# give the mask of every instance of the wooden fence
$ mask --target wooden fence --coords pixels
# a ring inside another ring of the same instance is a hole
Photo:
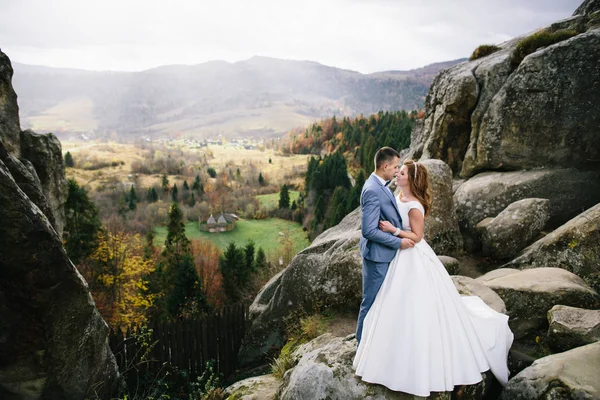
[[[124,332],[119,329],[111,331],[109,339],[111,348],[115,356],[121,372],[134,379],[147,376],[158,377],[164,369],[164,363],[168,363],[188,372],[191,379],[202,374],[208,361],[213,360],[215,369],[226,378],[237,368],[237,355],[248,324],[248,306],[240,305],[226,309],[221,313],[207,317],[201,320],[184,320],[166,323],[158,322],[150,322],[146,330],[129,328]]]

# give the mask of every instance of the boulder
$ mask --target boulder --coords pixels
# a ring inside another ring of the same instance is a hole
[[[600,116],[596,111],[600,105],[600,92],[597,86],[600,75],[600,53],[596,50],[600,45],[597,10],[593,4],[580,8],[578,15],[548,26],[549,30],[568,29],[576,32],[574,37],[545,47],[541,47],[520,61],[514,56],[517,45],[524,36],[499,44],[499,50],[485,57],[463,63],[442,71],[433,81],[425,102],[425,116],[412,132],[409,156],[421,160],[431,158],[444,160],[455,173],[467,178],[483,171],[500,170],[517,170],[542,167],[558,168],[566,166],[582,169],[598,169],[600,157],[600,137],[596,134],[600,121]]]
[[[362,298],[362,261],[358,247],[361,218],[360,210],[358,209],[345,217],[338,225],[327,230],[317,237],[309,247],[298,253],[280,275],[273,277],[261,291],[251,307],[253,320],[240,350],[240,364],[245,365],[255,365],[261,363],[273,349],[280,348],[285,344],[284,321],[287,316],[299,310],[308,311],[327,308],[357,312]]]
[[[453,187],[452,172],[449,166],[440,160],[426,160],[421,163],[428,169],[430,179],[432,198],[432,206],[429,214],[425,220],[425,225],[424,236],[427,242],[434,250],[437,254],[456,254],[463,248],[462,238],[458,225],[457,215],[454,211],[453,196]]]
[[[600,92],[595,84],[600,78],[600,52],[592,50],[600,48],[600,30],[596,29],[538,50],[526,57],[495,94],[481,118],[477,132],[471,132],[471,139],[461,170],[461,176],[471,176],[483,170],[520,169],[539,167],[561,167],[566,165],[582,169],[597,168],[600,157],[600,137],[596,134],[600,121],[600,115],[595,111],[600,104]]]
[[[458,275],[460,271],[460,267],[459,262],[458,260],[452,257],[446,256],[437,256],[440,261],[444,266],[450,275]]]
[[[505,268],[501,268],[489,272],[484,275],[475,278],[475,280],[484,283],[492,280],[498,278],[512,274],[521,272],[517,269]]]
[[[19,111],[17,103],[17,96],[12,86],[12,79],[13,71],[11,63],[8,57],[0,50],[0,141],[9,153],[13,154],[16,158],[20,157],[20,131]]]
[[[598,292],[600,287],[600,204],[597,204],[574,218],[525,249],[520,256],[510,262],[505,266],[516,268],[528,268],[549,267],[562,268],[574,273],[582,278]]]
[[[392,391],[381,385],[375,385],[364,382],[354,374],[352,363],[358,345],[352,335],[346,338],[333,337],[329,334],[325,334],[298,348],[294,354],[299,360],[297,365],[285,373],[277,398],[282,400],[289,399],[297,400],[328,399],[350,400],[355,399],[413,399],[414,396],[399,392]],[[481,399],[488,393],[493,381],[493,376],[489,373],[484,373],[482,382],[475,385],[462,387],[460,399]],[[457,393],[445,392],[441,393],[434,393],[428,398],[435,399],[449,399]]]
[[[550,347],[555,351],[564,351],[595,342],[600,341],[600,310],[590,310],[560,305],[555,305],[548,313],[548,317],[549,327],[547,336]]]
[[[270,374],[260,376],[248,378],[235,383],[225,389],[225,394],[227,399],[244,400],[274,400],[281,381]]]
[[[32,164],[25,159],[19,160],[10,154],[4,147],[0,146],[0,159],[8,169],[13,178],[19,187],[42,212],[52,226],[56,226],[53,212],[42,190],[42,187],[36,172]]]
[[[597,204],[600,197],[600,172],[579,171],[574,169],[559,169],[557,170],[539,170],[508,172],[490,172],[482,173],[470,179],[458,188],[454,196],[454,201],[460,229],[464,238],[465,248],[469,251],[476,251],[481,245],[476,227],[479,222],[488,217],[495,217],[509,205],[519,200],[530,198],[541,198],[550,200],[550,217],[546,227],[553,229],[563,224],[580,213],[584,210]]]
[[[505,260],[511,258],[533,241],[538,236],[550,217],[550,202],[546,199],[523,199],[510,204],[497,216],[491,220],[486,222],[481,228],[482,255],[489,256],[496,260]]]
[[[479,296],[486,304],[497,312],[506,314],[507,310],[504,302],[501,297],[488,287],[479,281],[468,277],[460,276],[452,276],[451,278],[459,293],[464,296]]]
[[[499,399],[508,400],[551,399],[600,399],[600,381],[597,376],[600,369],[600,342],[584,346],[561,353],[548,356],[537,360],[530,366],[511,379]]]
[[[497,293],[505,303],[509,317],[509,325],[514,334],[516,339],[522,338],[528,335],[540,333],[548,328],[547,313],[554,306],[559,304],[592,309],[600,308],[600,295],[576,275],[559,268],[536,268],[511,273],[488,280],[484,275],[480,281]]]
[[[22,132],[20,137],[22,158],[27,159],[34,167],[41,184],[42,190],[51,208],[54,221],[54,227],[61,238],[65,222],[65,210],[64,206],[67,199],[68,191],[65,175],[65,169],[60,141],[52,133],[41,135],[28,130]]]
[[[0,398],[27,399],[37,398],[52,399],[83,399],[96,395],[102,398],[109,397],[116,387],[119,377],[118,369],[108,343],[108,327],[98,312],[84,280],[68,258],[58,235],[42,212],[18,186],[4,162],[0,161],[0,266],[0,353],[2,361],[0,368]]]

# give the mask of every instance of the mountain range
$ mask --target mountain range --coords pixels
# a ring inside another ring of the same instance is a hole
[[[35,132],[80,133],[99,136],[106,135],[146,136],[159,137],[183,135],[187,137],[209,138],[221,135],[228,137],[265,137],[277,135],[299,126],[305,126],[316,120],[333,116],[367,115],[382,110],[410,110],[422,108],[430,84],[439,71],[464,61],[463,59],[439,63],[408,71],[389,71],[367,74],[323,65],[315,62],[286,60],[263,57],[255,57],[237,62],[212,61],[197,65],[179,65],[163,66],[139,72],[101,72],[13,63],[13,86],[18,95],[22,128],[32,128]]]

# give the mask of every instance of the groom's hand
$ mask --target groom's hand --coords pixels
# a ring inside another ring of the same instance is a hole
[[[414,247],[415,243],[413,240],[404,238],[406,239],[402,239],[400,249],[402,249],[402,250]]]

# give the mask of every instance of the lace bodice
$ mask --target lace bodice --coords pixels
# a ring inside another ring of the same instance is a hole
[[[409,201],[407,202],[403,201],[397,196],[396,199],[402,220],[402,225],[401,229],[405,231],[412,231],[410,226],[409,211],[415,208],[419,209],[424,216],[424,209],[420,202],[416,201]]]

